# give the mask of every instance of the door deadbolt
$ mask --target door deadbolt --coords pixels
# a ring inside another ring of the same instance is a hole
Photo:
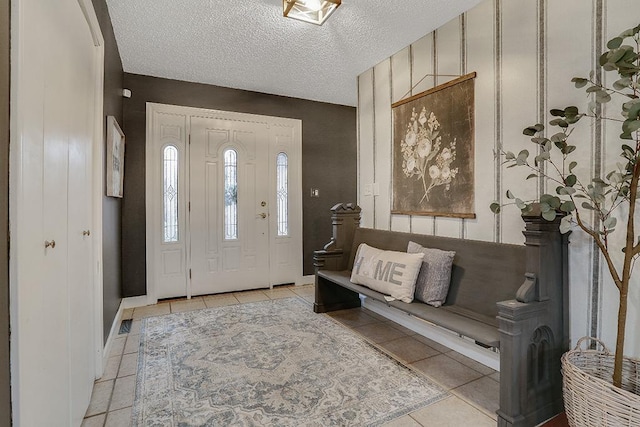
[[[266,219],[267,215],[266,213],[262,213],[258,215],[260,216],[259,217],[263,219]]]
[[[262,207],[265,207],[267,205],[266,201],[262,201],[261,204]]]
[[[54,249],[56,244],[54,239],[50,241],[45,241],[44,244],[45,248],[50,248]]]
[[[82,235],[85,236],[90,236],[91,232],[90,234],[90,230],[83,230]]]

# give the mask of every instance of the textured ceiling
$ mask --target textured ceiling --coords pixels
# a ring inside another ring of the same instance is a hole
[[[126,72],[216,85],[353,106],[357,103],[356,76],[463,12],[477,4],[481,0],[343,0],[342,4],[322,27],[282,17],[282,0],[107,0],[119,49]]]

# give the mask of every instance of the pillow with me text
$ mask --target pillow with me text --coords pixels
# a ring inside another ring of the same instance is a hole
[[[423,254],[419,253],[410,254],[405,252],[387,251],[375,248],[363,243],[358,247],[351,276],[351,282],[362,285],[389,296],[384,298],[390,301],[396,299],[408,303],[412,302],[414,297],[416,280],[422,264]]]

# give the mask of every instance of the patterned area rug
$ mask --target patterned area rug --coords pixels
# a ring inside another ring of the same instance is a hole
[[[133,426],[376,426],[430,404],[447,396],[446,391],[389,357],[346,328],[327,316],[314,314],[308,304],[296,298],[290,298],[180,313],[145,319],[142,326],[136,394],[133,412]]]

